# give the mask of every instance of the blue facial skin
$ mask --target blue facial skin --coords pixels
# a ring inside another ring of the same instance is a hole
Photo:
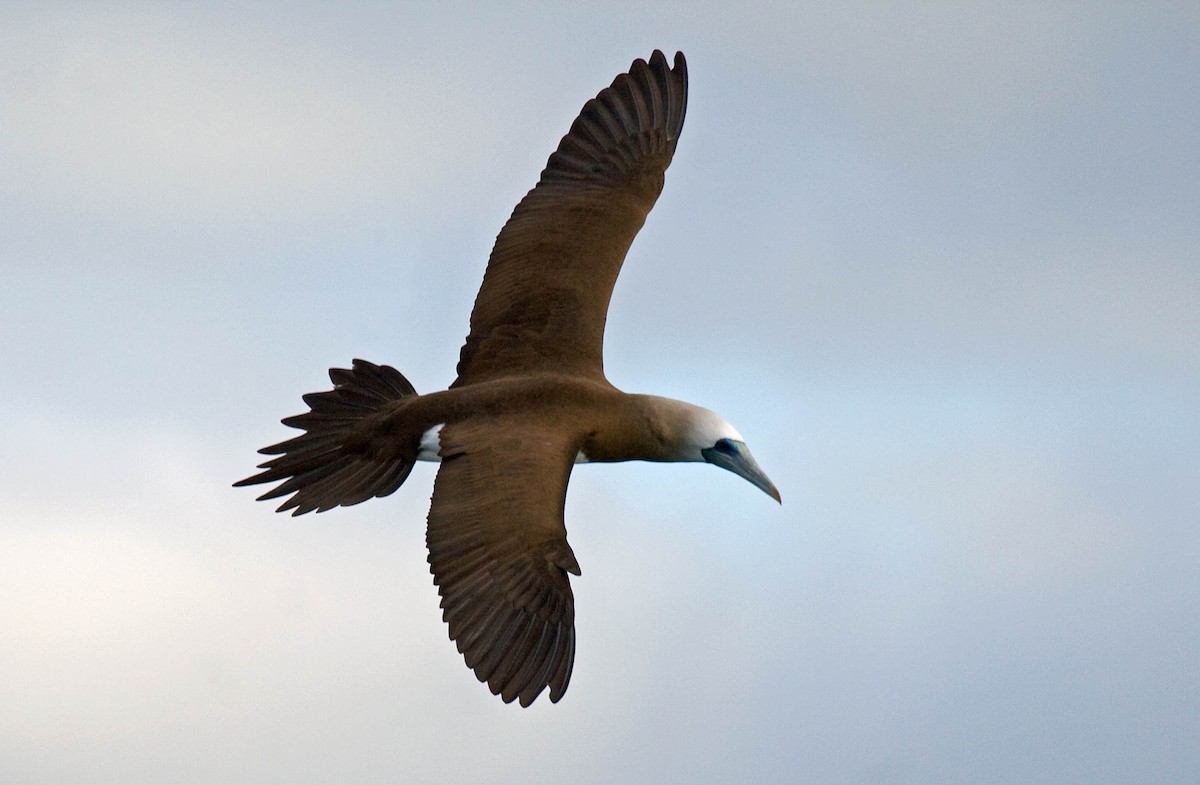
[[[781,498],[779,492],[757,463],[744,442],[722,437],[713,447],[702,449],[701,454],[706,461],[734,473],[750,482],[781,504]]]

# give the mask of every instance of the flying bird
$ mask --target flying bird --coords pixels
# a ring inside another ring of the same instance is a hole
[[[575,463],[622,461],[707,462],[736,473],[779,501],[780,494],[754,459],[738,431],[713,411],[673,399],[621,392],[606,379],[601,355],[609,299],[626,253],[658,197],[684,122],[688,72],[681,52],[671,66],[659,50],[648,61],[639,60],[584,106],[548,162],[536,186],[522,199],[495,240],[451,387],[421,396],[397,369],[356,359],[350,369],[330,369],[333,390],[302,396],[310,411],[281,421],[305,432],[258,451],[272,457],[236,486],[281,482],[258,499],[288,497],[277,510],[300,514],[356,504],[397,491],[418,460],[439,461],[427,526],[428,559],[451,639],[481,682],[506,701],[528,706],[547,686],[552,703],[563,697],[571,676],[575,650],[574,605],[568,575],[581,572],[566,535],[564,508],[569,477]]]

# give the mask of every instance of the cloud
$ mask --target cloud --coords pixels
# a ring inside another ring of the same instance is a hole
[[[61,209],[110,210],[188,221],[292,215],[386,196],[419,204],[447,161],[471,162],[469,139],[486,110],[445,96],[464,96],[464,73],[430,62],[410,61],[407,71],[383,71],[374,63],[338,47],[313,48],[303,36],[270,36],[217,14],[201,16],[179,9],[78,6],[16,20],[2,34],[4,81],[0,86],[6,119],[0,131],[0,156],[8,173],[6,190],[18,189],[24,200]]]

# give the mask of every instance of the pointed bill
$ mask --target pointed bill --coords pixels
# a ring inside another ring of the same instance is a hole
[[[715,447],[702,450],[702,454],[706,461],[730,471],[747,480],[781,504],[781,497],[778,490],[758,464],[744,442],[732,439],[722,439]]]

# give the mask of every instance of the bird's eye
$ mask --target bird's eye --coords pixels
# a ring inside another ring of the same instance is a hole
[[[730,439],[723,438],[717,441],[715,448],[718,451],[727,454],[729,454],[735,451],[734,445]]]

